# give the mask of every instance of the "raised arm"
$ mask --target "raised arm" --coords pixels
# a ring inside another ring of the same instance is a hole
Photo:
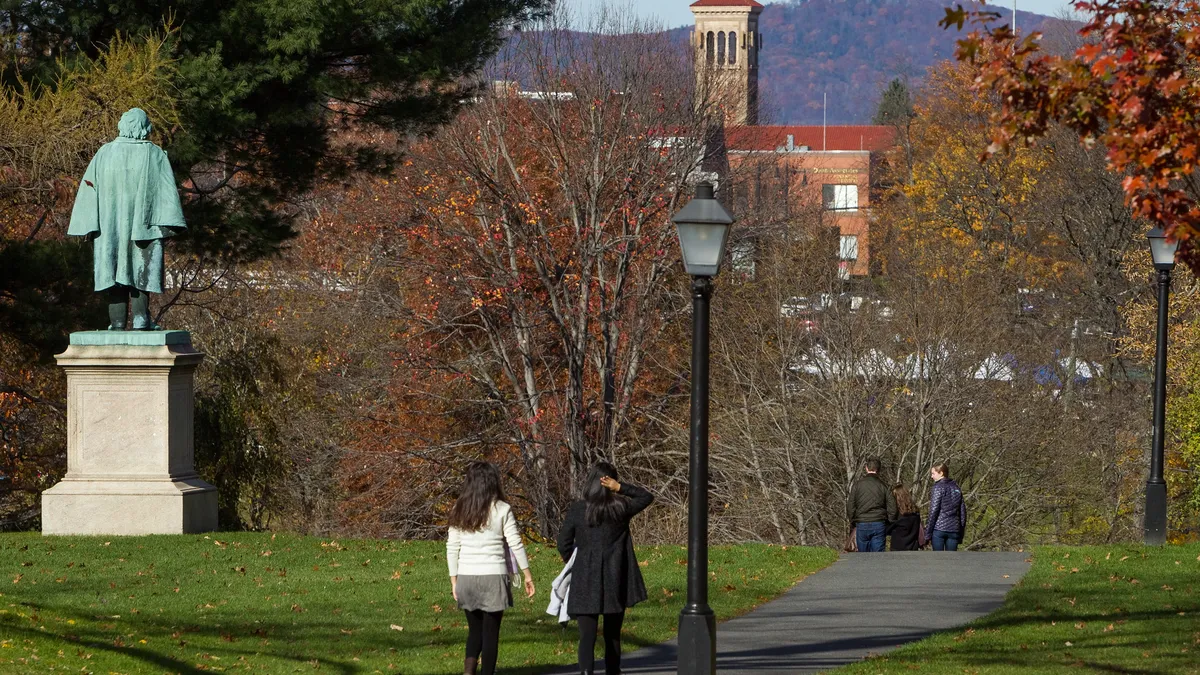
[[[629,507],[628,516],[631,518],[647,508],[654,500],[653,494],[638,485],[627,483],[622,483],[618,493],[629,498]]]

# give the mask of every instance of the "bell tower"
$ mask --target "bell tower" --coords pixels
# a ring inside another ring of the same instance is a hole
[[[758,30],[758,20],[764,6],[755,0],[698,0],[689,6],[695,18],[695,31],[691,42],[696,52],[696,73],[698,90],[715,86],[728,125],[756,125],[758,121],[758,71],[762,37]]]

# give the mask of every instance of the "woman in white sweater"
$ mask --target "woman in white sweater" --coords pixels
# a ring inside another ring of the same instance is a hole
[[[533,597],[535,589],[527,558],[515,517],[502,492],[499,470],[488,462],[475,462],[468,467],[459,497],[450,512],[447,545],[447,561],[454,599],[466,615],[468,630],[464,675],[493,675],[496,667],[499,632],[504,610],[513,605],[506,548],[523,574],[526,596]]]

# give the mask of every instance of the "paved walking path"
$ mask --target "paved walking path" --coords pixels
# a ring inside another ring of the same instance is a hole
[[[1028,553],[970,553],[903,552],[875,554],[844,554],[833,565],[809,577],[782,596],[743,616],[718,625],[718,671],[723,675],[744,675],[816,672],[851,663],[925,637],[934,632],[959,626],[1000,607],[1007,592],[1029,570]],[[676,645],[674,641],[626,654],[622,666],[627,675],[676,675]]]

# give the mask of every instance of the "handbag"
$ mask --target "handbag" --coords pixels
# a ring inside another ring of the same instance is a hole
[[[930,543],[924,525],[919,523],[918,538],[918,549],[924,548]]]
[[[519,587],[521,584],[520,570],[516,559],[507,541],[504,539],[503,543],[506,568],[506,572],[509,577],[510,584],[515,587]]]
[[[858,550],[856,533],[857,527],[855,524],[851,529],[844,546],[844,552],[857,552]]]

